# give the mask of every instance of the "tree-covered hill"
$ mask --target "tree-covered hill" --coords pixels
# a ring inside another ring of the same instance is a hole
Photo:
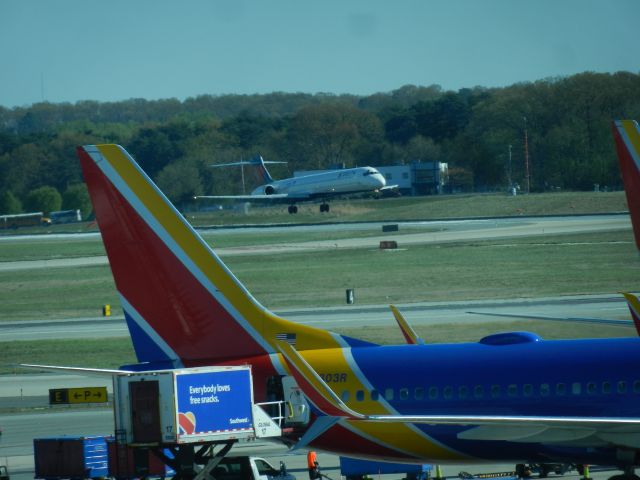
[[[347,165],[394,165],[418,160],[448,162],[453,184],[466,191],[506,190],[509,181],[525,186],[525,131],[531,190],[590,190],[595,185],[618,188],[620,181],[609,125],[613,118],[640,118],[640,74],[625,72],[607,74],[587,73],[491,89],[477,87],[448,92],[436,85],[425,87],[407,85],[393,91],[366,96],[275,92],[267,95],[205,95],[180,101],[173,99],[151,101],[139,99],[105,103],[90,101],[57,104],[45,103],[10,109],[0,107],[0,213],[15,213],[36,207],[34,190],[50,186],[62,195],[62,208],[89,208],[80,186],[82,180],[74,146],[81,144],[112,142],[123,144],[175,202],[183,202],[198,194],[240,193],[242,188],[238,169],[210,169],[210,164],[234,161],[260,154],[267,159],[287,161],[288,165],[274,170],[274,177],[287,175],[294,170],[323,168],[337,163]]]

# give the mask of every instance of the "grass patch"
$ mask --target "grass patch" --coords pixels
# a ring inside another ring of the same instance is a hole
[[[107,255],[104,246],[100,237],[96,236],[91,238],[77,238],[69,237],[68,239],[50,238],[46,236],[42,236],[42,238],[28,239],[15,238],[3,239],[0,243],[0,261],[4,262],[9,261],[17,261],[47,259],[68,258]]]
[[[540,296],[606,293],[637,289],[637,282],[640,277],[640,264],[628,261],[636,255],[631,232],[611,232],[602,234],[568,235],[538,239],[501,240],[413,246],[405,250],[389,251],[359,249],[292,253],[278,256],[276,261],[271,257],[231,257],[224,259],[230,268],[260,301],[272,308],[339,305],[344,304],[344,289],[354,287],[358,304],[405,303],[420,301],[444,301],[452,299],[523,298]]]
[[[112,315],[122,314],[109,265],[77,268],[47,268],[4,272],[0,272],[0,308],[0,321],[10,321],[28,319],[74,318],[100,316],[102,305],[107,304],[112,305]]]
[[[116,338],[87,339],[77,340],[45,340],[0,342],[0,374],[14,374],[39,373],[35,370],[29,370],[15,366],[21,363],[48,365],[59,365],[96,368],[117,368],[124,364],[135,363],[136,360],[131,341],[128,337]]]
[[[406,303],[421,301],[444,301],[452,299],[527,298],[540,296],[607,293],[637,290],[640,266],[635,260],[637,254],[630,231],[625,231],[529,238],[506,239],[413,246],[395,251],[383,251],[376,249],[339,249],[290,253],[279,255],[251,255],[225,257],[225,263],[260,301],[271,309],[343,305],[345,288],[355,288],[357,304]],[[109,267],[105,265],[79,268],[54,268],[0,273],[0,321],[27,319],[69,318],[100,315],[102,304],[112,304],[114,315],[122,314]]]
[[[484,194],[438,195],[423,197],[404,197],[379,199],[339,200],[331,202],[331,212],[322,214],[318,213],[318,204],[301,204],[297,215],[288,215],[285,205],[265,207],[252,206],[247,215],[231,211],[188,213],[187,218],[195,225],[255,224],[270,223],[319,223],[331,221],[389,221],[508,216],[537,215],[565,215],[620,212],[628,209],[624,192],[619,192],[566,192],[522,195],[511,197],[504,194]]]

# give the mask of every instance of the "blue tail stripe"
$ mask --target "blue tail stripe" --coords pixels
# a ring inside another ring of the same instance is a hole
[[[131,315],[125,310],[124,314],[131,337],[136,355],[140,362],[151,361],[164,361],[171,362],[171,360],[161,348],[154,342],[152,338],[145,333],[133,319]]]

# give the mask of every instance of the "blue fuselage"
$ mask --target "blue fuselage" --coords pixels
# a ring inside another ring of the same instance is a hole
[[[318,373],[353,411],[366,412],[374,401],[383,403],[390,414],[405,415],[533,416],[546,417],[640,418],[640,338],[543,341],[531,333],[490,335],[478,343],[351,347],[350,371],[341,371],[338,362],[332,366],[330,358],[339,358],[331,354],[326,356]],[[557,460],[578,463],[616,464],[620,446],[607,441],[591,438],[553,440],[541,427],[541,436],[532,435],[530,440],[506,433],[497,427],[478,431],[477,439],[468,437],[470,429],[481,428],[476,425],[441,425],[413,424],[424,437],[452,452],[457,459],[469,462],[499,460],[547,462]],[[427,457],[433,449],[426,446],[423,460],[438,462],[448,459]],[[354,390],[350,375],[355,375],[364,386]],[[636,449],[626,445],[622,448],[636,457]],[[394,445],[396,439],[386,438],[386,446]]]

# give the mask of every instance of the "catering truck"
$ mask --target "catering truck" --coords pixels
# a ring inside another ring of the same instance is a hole
[[[115,422],[117,440],[128,445],[157,445],[197,443],[281,436],[280,426],[260,406],[253,403],[253,395],[251,369],[247,366],[229,366],[156,371],[121,374],[114,376]]]
[[[278,401],[267,404],[254,404],[251,368],[247,366],[220,366],[184,369],[117,373],[113,377],[115,426],[114,445],[112,453],[119,465],[129,465],[133,460],[133,469],[127,467],[127,471],[136,473],[138,477],[148,476],[154,470],[148,452],[158,458],[180,478],[184,480],[208,475],[219,466],[234,444],[255,439],[281,436],[284,417],[284,401]],[[264,409],[265,405],[269,407],[270,415]]]

